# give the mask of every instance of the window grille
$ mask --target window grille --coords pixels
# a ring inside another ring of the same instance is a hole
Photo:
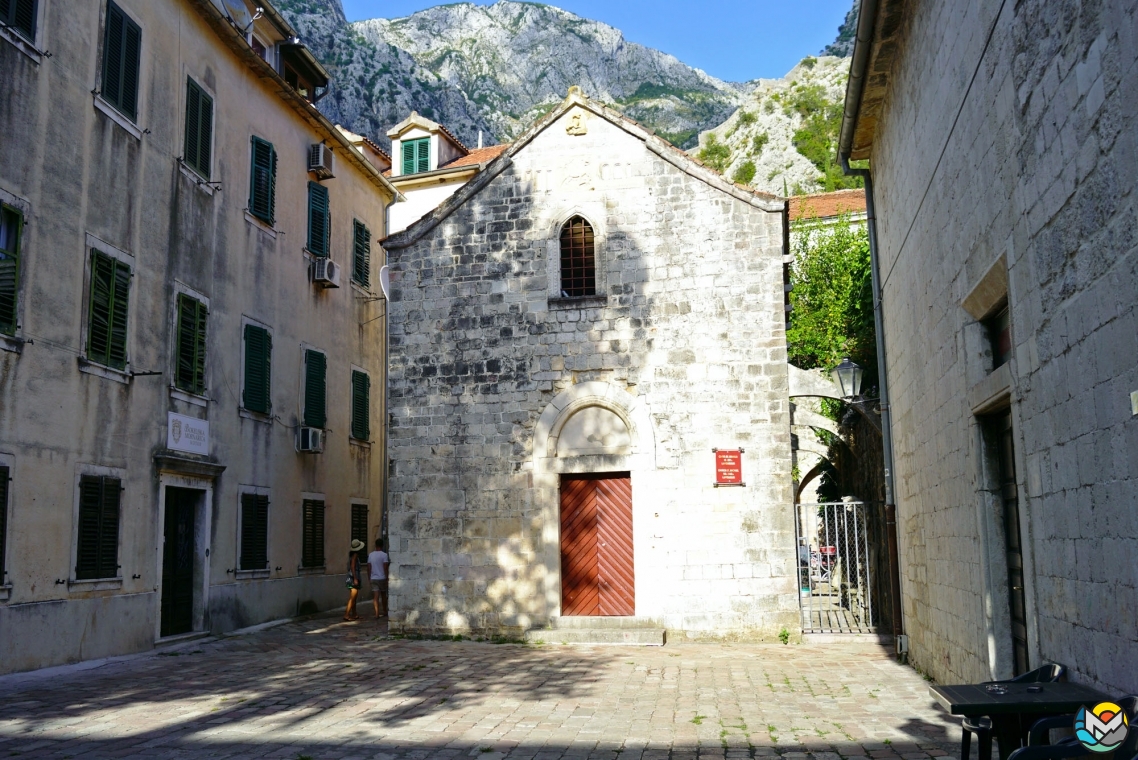
[[[561,296],[566,297],[580,297],[596,295],[596,268],[593,230],[589,222],[579,216],[574,216],[562,227],[560,239],[561,261]]]

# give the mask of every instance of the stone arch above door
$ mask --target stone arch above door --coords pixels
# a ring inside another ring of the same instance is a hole
[[[575,385],[558,394],[542,413],[535,428],[533,452],[535,471],[558,473],[651,469],[655,467],[655,442],[647,407],[643,400],[612,384],[600,380]]]

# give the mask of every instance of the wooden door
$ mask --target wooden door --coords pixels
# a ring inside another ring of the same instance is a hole
[[[561,476],[561,544],[562,616],[630,616],[635,614],[631,481],[628,473]]]
[[[1010,411],[993,420],[993,426],[998,442],[998,455],[1000,474],[1000,490],[1003,506],[1006,558],[1014,674],[1018,675],[1027,672],[1029,666],[1026,604],[1024,588],[1024,569],[1013,435]]]
[[[191,632],[193,628],[194,580],[194,542],[196,505],[201,492],[187,489],[168,487],[166,494],[163,558],[160,634],[162,637]]]

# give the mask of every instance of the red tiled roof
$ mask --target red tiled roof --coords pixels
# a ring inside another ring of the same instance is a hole
[[[490,161],[496,158],[512,146],[507,143],[475,149],[466,155],[462,156],[434,171],[462,168],[466,166],[476,166]],[[391,177],[391,170],[384,171],[384,176]],[[413,175],[400,175],[404,177]]]
[[[790,221],[797,221],[802,219],[815,218],[823,219],[838,216],[843,213],[857,214],[866,212],[865,190],[861,189],[851,189],[825,193],[790,197],[789,215]]]

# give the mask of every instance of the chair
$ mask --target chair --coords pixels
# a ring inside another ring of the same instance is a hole
[[[976,734],[979,760],[991,760],[992,724],[990,718],[983,716],[965,716],[962,722],[961,760],[968,760],[970,752],[972,734]],[[1060,664],[1051,663],[1010,679],[986,682],[984,684],[1007,683],[1036,683],[1061,682],[1066,680],[1066,667]]]
[[[1074,722],[1074,715],[1064,715],[1044,718],[1035,722],[1030,730],[1028,746],[1018,749],[1010,755],[1009,760],[1063,760],[1092,754],[1073,736],[1067,737],[1052,745],[1046,743],[1050,729],[1071,728]],[[1118,705],[1126,712],[1130,725],[1130,729],[1124,742],[1112,752],[1112,756],[1119,760],[1138,759],[1138,728],[1135,724],[1138,719],[1138,696],[1128,696],[1116,701]]]

